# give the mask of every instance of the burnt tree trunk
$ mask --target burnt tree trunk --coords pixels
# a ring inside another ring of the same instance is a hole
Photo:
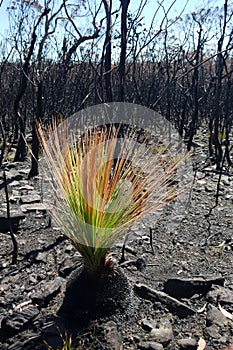
[[[32,131],[32,150],[31,148],[32,153],[31,164],[31,168],[28,177],[29,179],[33,177],[38,175],[38,162],[39,156],[40,144],[37,131],[38,122],[43,119],[43,85],[42,81],[40,81],[37,88],[37,100],[36,117],[34,121],[33,120]]]
[[[221,119],[220,117],[222,113],[221,106],[222,81],[223,77],[224,61],[222,50],[223,49],[223,45],[227,24],[227,7],[228,0],[225,0],[224,9],[224,18],[222,31],[221,36],[217,44],[217,51],[216,74],[215,96],[214,111],[214,131],[213,135],[214,139],[215,159],[216,163],[216,169],[219,170],[221,169],[221,165],[223,154],[222,146],[219,139],[221,124]]]
[[[119,73],[119,84],[118,101],[123,102],[125,98],[125,66],[126,60],[127,40],[127,13],[130,1],[131,0],[121,0],[121,5],[122,9],[121,14],[121,50],[120,54]]]
[[[200,58],[202,47],[202,26],[200,22],[195,19],[194,14],[193,16],[194,20],[198,23],[199,27],[198,38],[198,42],[195,57],[195,65],[192,78],[193,103],[193,108],[191,122],[189,128],[189,135],[187,147],[188,151],[190,151],[192,146],[193,140],[193,138],[196,133],[198,120],[199,106],[199,68]]]
[[[0,122],[0,127],[2,138],[2,143],[0,157],[0,167],[1,167],[4,157],[4,155],[6,147],[6,137],[4,128],[1,119]]]
[[[104,65],[104,67],[105,85],[107,102],[112,102],[113,100],[112,90],[111,73],[111,64],[112,46],[111,42],[112,36],[112,23],[111,18],[112,4],[112,0],[108,1],[109,0],[103,0],[106,16],[106,33],[104,46],[105,50]]]
[[[4,170],[3,175],[3,179],[5,192],[7,209],[7,218],[9,225],[9,229],[11,238],[13,245],[12,262],[12,264],[16,264],[17,263],[18,251],[18,243],[15,237],[12,226],[11,222],[10,209],[10,204],[8,191],[6,174]]]

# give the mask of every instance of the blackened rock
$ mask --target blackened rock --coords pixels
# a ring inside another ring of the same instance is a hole
[[[143,320],[142,320],[141,324],[144,330],[145,329],[147,331],[151,331],[152,329],[156,327],[156,323],[152,320],[145,319]]]
[[[213,284],[223,286],[224,282],[224,278],[220,277],[196,277],[192,278],[172,278],[167,280],[164,284],[164,291],[170,295],[177,298],[189,298],[196,294],[206,294],[210,289]]]
[[[25,309],[20,312],[16,312],[3,318],[2,322],[1,323],[1,327],[5,337],[7,338],[16,333],[19,332],[27,327],[30,323],[39,313],[39,311],[37,307],[33,306],[26,309]]]
[[[42,282],[38,285],[36,286],[37,290],[31,295],[31,298],[32,302],[42,307],[48,305],[49,301],[59,292],[62,285],[65,281],[65,280],[60,277],[56,277],[54,280],[50,281]]]
[[[213,324],[215,325],[212,325],[208,327],[206,327],[205,332],[205,336],[206,336],[210,337],[214,339],[218,339],[222,336],[220,334],[220,329],[217,325]]]
[[[150,342],[146,342],[140,345],[140,349],[145,350],[162,350],[164,349],[162,344],[161,344],[157,342],[152,342],[152,341]]]
[[[221,302],[228,304],[233,304],[233,290],[219,286],[213,286],[207,295],[207,300],[211,303],[217,303],[218,301]]]
[[[43,262],[46,263],[47,261],[47,252],[37,252],[39,253],[35,256],[35,260],[39,262]]]
[[[19,171],[15,169],[10,169],[12,170],[6,171],[6,177],[7,181],[10,181],[11,182],[15,180],[20,180],[24,177],[23,176]]]
[[[197,345],[198,345],[196,340],[192,338],[185,338],[183,339],[179,339],[177,342],[178,346],[179,344],[180,350],[195,350],[197,349]]]
[[[173,330],[169,320],[165,319],[159,323],[156,328],[152,329],[150,334],[154,341],[156,341],[163,344],[167,344],[168,343],[172,340],[173,336]]]
[[[40,211],[38,212],[43,212],[45,213],[50,207],[47,205],[43,203],[30,203],[26,204],[22,204],[20,207],[21,211],[24,213],[31,212],[35,212]]]
[[[20,201],[20,203],[25,204],[36,203],[41,201],[41,196],[36,193],[31,193],[33,194],[29,194],[21,196]]]
[[[206,318],[206,322],[207,326],[213,325],[214,324],[219,326],[222,327],[226,325],[227,325],[228,321],[227,319],[221,312],[218,308],[210,304],[211,305],[208,305],[207,313]]]
[[[47,252],[41,252],[38,250],[34,250],[29,252],[25,255],[25,259],[33,260],[34,261],[38,262],[42,262],[46,263],[47,261]]]

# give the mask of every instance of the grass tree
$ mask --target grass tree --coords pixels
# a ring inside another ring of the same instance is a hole
[[[119,128],[112,126],[91,129],[84,131],[79,137],[76,130],[72,133],[68,130],[66,120],[59,125],[53,124],[45,129],[39,124],[38,132],[45,155],[44,162],[44,167],[49,175],[53,198],[53,205],[51,211],[51,216],[81,255],[87,271],[91,274],[95,274],[111,270],[114,265],[109,255],[110,249],[115,241],[119,240],[135,222],[151,211],[156,211],[177,197],[180,192],[179,183],[175,179],[179,165],[184,161],[185,155],[181,152],[177,154],[164,144],[158,144],[154,141],[148,142],[146,136],[144,142],[137,142],[136,131],[128,131],[124,137],[120,137]]]

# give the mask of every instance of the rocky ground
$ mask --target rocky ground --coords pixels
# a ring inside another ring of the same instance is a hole
[[[58,311],[63,303],[67,283],[80,263],[80,257],[70,243],[64,238],[60,229],[52,224],[43,201],[44,194],[42,190],[40,178],[27,180],[30,165],[9,163],[5,164],[11,207],[11,220],[19,246],[18,263],[12,266],[12,242],[10,237],[6,209],[2,172],[0,180],[0,196],[1,200],[0,217],[0,325],[0,349],[12,350],[29,349],[57,349],[62,347],[62,339],[72,336],[74,349],[133,349],[175,350],[180,349],[204,349],[208,350],[225,349],[227,345],[232,344],[229,350],[233,348],[233,177],[232,171],[222,174],[218,205],[214,209],[216,188],[219,176],[212,166],[205,167],[201,164],[196,174],[196,182],[193,189],[187,215],[180,224],[168,230],[166,211],[151,231],[145,220],[135,226],[126,242],[125,259],[121,259],[122,242],[118,242],[112,250],[112,257],[120,266],[120,271],[128,278],[129,294],[125,309],[110,315],[91,319],[85,324],[80,323],[68,325]]]

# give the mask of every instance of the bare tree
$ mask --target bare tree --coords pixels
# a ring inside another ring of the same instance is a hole
[[[119,72],[119,84],[118,101],[124,101],[125,97],[125,65],[126,61],[127,41],[127,15],[128,9],[130,2],[130,0],[121,0],[121,49],[120,53]]]
[[[196,18],[195,14],[192,14],[194,22],[198,24],[198,33],[197,46],[195,52],[193,63],[192,63],[194,66],[192,78],[192,84],[191,88],[192,94],[192,100],[193,108],[190,126],[189,131],[189,137],[187,145],[188,151],[190,151],[192,146],[193,138],[196,133],[197,129],[198,116],[199,110],[199,64],[201,59],[201,55],[203,47],[202,33],[203,33],[202,23]]]
[[[36,33],[39,25],[44,17],[51,11],[47,8],[45,8],[39,17],[34,27],[32,32],[30,44],[22,67],[21,75],[20,79],[21,79],[19,91],[15,99],[14,104],[14,111],[16,120],[19,124],[20,133],[14,161],[24,161],[26,158],[27,150],[25,142],[25,131],[26,127],[25,118],[21,115],[20,110],[20,102],[26,91],[27,87],[30,68],[30,63],[34,50],[37,38],[37,34]]]
[[[63,94],[64,94],[68,73],[72,66],[72,59],[78,48],[79,48],[85,43],[90,42],[98,38],[101,28],[102,27],[97,25],[97,18],[100,7],[92,16],[92,28],[88,34],[83,34],[80,28],[76,24],[69,11],[65,0],[63,0],[67,23],[65,27],[68,33],[72,33],[74,40],[69,42],[64,38],[63,45],[63,58],[61,68],[61,72],[60,79],[62,88]],[[68,29],[68,25],[70,25],[70,29]]]
[[[228,22],[232,16],[232,14],[229,19],[227,19],[228,13],[228,0],[225,0],[224,7],[223,21],[222,30],[220,37],[217,44],[217,55],[216,70],[215,93],[215,99],[213,112],[214,128],[214,135],[213,133],[215,152],[216,166],[219,171],[221,168],[221,163],[223,155],[223,152],[220,140],[219,139],[219,134],[221,130],[221,101],[222,85],[224,66],[224,59],[222,51]]]
[[[105,72],[104,70],[105,82],[106,96],[108,102],[112,102],[113,101],[112,88],[111,76],[112,60],[112,42],[111,44],[112,36],[112,0],[103,0],[105,10],[106,18],[106,30],[104,46],[105,54],[104,60],[104,64]]]
[[[39,146],[39,141],[37,133],[37,126],[39,121],[43,120],[44,113],[43,108],[43,103],[44,81],[44,74],[47,69],[46,65],[43,68],[43,53],[44,47],[49,36],[53,34],[56,30],[57,22],[56,18],[62,9],[63,7],[63,3],[58,7],[57,11],[50,15],[49,6],[52,0],[49,0],[46,5],[47,11],[45,15],[44,29],[44,33],[39,43],[38,51],[37,56],[37,74],[36,83],[37,87],[36,100],[36,111],[32,126],[32,147],[31,168],[28,177],[30,178],[34,176],[38,175],[38,168]],[[50,28],[54,20],[55,19],[54,25],[52,29]]]

